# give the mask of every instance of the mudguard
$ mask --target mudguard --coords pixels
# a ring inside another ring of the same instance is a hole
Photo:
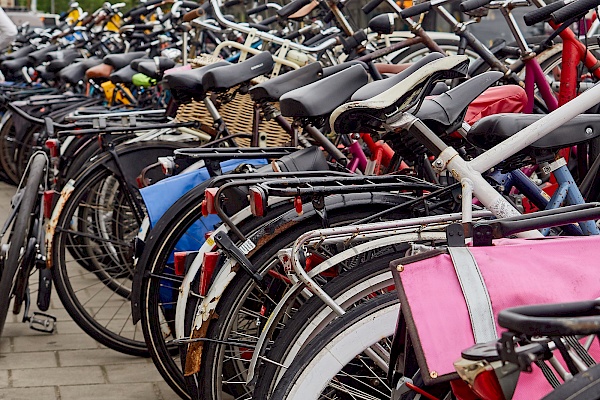
[[[163,141],[149,141],[129,144],[119,145],[115,149],[119,157],[119,162],[125,172],[125,180],[136,187],[136,178],[140,173],[142,168],[155,160],[159,157],[171,155],[175,149],[186,147],[186,144],[182,143]],[[103,153],[93,160],[84,171],[75,178],[68,181],[63,188],[53,211],[52,216],[46,227],[46,258],[47,268],[52,268],[52,248],[53,238],[59,218],[67,202],[76,188],[81,184],[88,181],[90,177],[100,168],[104,168],[116,173],[118,170],[114,159],[109,153]],[[157,174],[151,178],[158,180],[165,176]]]

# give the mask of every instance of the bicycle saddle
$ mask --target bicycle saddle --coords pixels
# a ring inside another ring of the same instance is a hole
[[[35,68],[36,71],[43,80],[48,81],[54,79],[55,75],[53,72],[47,70],[47,66],[43,65],[40,65]]]
[[[372,82],[359,89],[352,97],[352,101],[363,101],[372,98],[389,89],[417,71],[417,70],[431,62],[445,57],[439,53],[430,53],[413,64],[401,72],[389,78]]]
[[[103,62],[114,67],[116,71],[130,64],[133,60],[137,59],[142,58],[146,56],[146,52],[142,51],[137,51],[139,52],[134,52],[122,54],[111,54],[104,57]]]
[[[444,93],[437,96],[425,99],[415,116],[422,120],[431,127],[432,123],[438,125],[440,129],[436,129],[437,132],[445,131],[449,133],[455,131],[462,122],[468,107],[476,98],[497,81],[502,78],[503,74],[497,71],[489,71],[472,78],[456,87]]]
[[[367,69],[364,63],[357,61],[350,61],[345,63],[329,67],[324,68],[318,63],[311,63],[299,69],[288,72],[282,75],[252,87],[249,92],[254,102],[271,101],[279,101],[280,97],[286,93],[302,87],[334,74],[348,68],[353,65],[359,64],[364,66],[365,70]]]
[[[85,77],[85,71],[90,68],[97,65],[101,64],[102,60],[95,58],[90,58],[70,65],[64,68],[58,72],[58,76],[66,82],[72,84],[76,84],[80,81]]]
[[[107,64],[103,63],[88,69],[85,73],[86,79],[107,79],[111,74],[114,70],[114,68]]]
[[[278,101],[282,95],[290,91],[314,82],[320,79],[324,70],[319,63],[311,63],[301,68],[286,73],[254,86],[248,91],[253,101],[257,102],[268,101]]]
[[[128,65],[110,74],[110,79],[112,83],[117,84],[119,83],[128,84],[132,82],[133,74],[139,73],[133,69],[130,65]]]
[[[161,79],[165,71],[172,68],[176,65],[175,61],[165,57],[159,57],[149,60],[141,60],[137,62],[137,66],[131,65],[134,69],[143,74],[151,78],[156,79]]]
[[[243,62],[213,69],[204,75],[202,79],[202,83],[205,91],[214,90],[225,90],[245,82],[252,80],[252,79],[270,72],[273,68],[274,64],[271,53],[267,52],[262,52]]]
[[[52,45],[45,48],[29,53],[27,57],[32,64],[33,66],[38,65],[45,61],[46,59],[47,54],[57,50],[59,46],[55,45]]]
[[[170,89],[176,101],[182,103],[191,101],[192,99],[201,100],[205,97],[205,92],[202,83],[203,76],[212,69],[230,65],[230,62],[222,61],[196,69],[181,71],[175,71],[165,76],[163,81],[165,85],[165,87]]]
[[[60,50],[52,51],[48,53],[46,53],[45,57],[45,61],[61,60],[65,59],[69,57],[73,57],[73,59],[78,57],[82,55],[81,54],[78,50],[74,49],[66,49],[64,50]]]
[[[30,53],[36,50],[34,46],[30,45],[23,47],[11,53],[10,53],[3,55],[1,59],[4,61],[8,60],[12,60],[23,57],[27,56]]]
[[[532,114],[497,114],[489,116],[483,118],[474,124],[468,134],[468,140],[480,147],[486,149],[490,148],[515,134],[535,122],[544,117],[544,115]],[[576,117],[569,121],[564,123],[542,138],[533,143],[528,147],[538,149],[557,150],[561,148],[568,147],[583,143],[600,136],[600,115],[596,114],[584,114]]]
[[[370,99],[359,101],[352,101],[342,105],[333,111],[330,121],[333,132],[346,133],[356,132],[362,128],[369,129],[379,129],[383,123],[413,107],[416,113],[425,97],[439,80],[461,77],[465,75],[468,65],[468,58],[464,56],[448,56],[428,63],[390,88]]]
[[[28,66],[30,62],[26,56],[20,58],[4,61],[0,64],[0,68],[4,74],[13,74],[19,71],[24,67]]]
[[[48,63],[46,67],[46,71],[55,73],[66,67],[72,63],[76,58],[80,57],[80,53],[77,51],[64,51],[61,57],[63,58],[58,58],[54,59]],[[48,58],[48,53],[47,56]]]
[[[315,117],[329,114],[341,104],[348,100],[356,90],[365,85],[368,80],[368,76],[364,68],[359,65],[352,65],[352,66],[330,76],[285,94],[280,99],[280,108],[282,115],[289,117]]]

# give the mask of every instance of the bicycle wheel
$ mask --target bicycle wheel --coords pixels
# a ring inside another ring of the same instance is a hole
[[[253,392],[253,398],[260,399],[269,398],[278,381],[297,355],[312,338],[317,334],[333,319],[337,316],[320,298],[313,297],[302,306],[285,325],[283,329],[278,335],[272,348],[268,350],[265,356],[266,361],[261,364],[258,374],[257,384]],[[394,287],[393,277],[389,269],[389,262],[398,258],[400,253],[395,252],[388,255],[380,256],[344,273],[324,286],[325,292],[346,310],[356,306],[375,295],[380,295],[387,292]]]
[[[93,338],[110,348],[127,354],[147,356],[148,352],[141,330],[132,323],[129,301],[130,297],[133,273],[131,253],[131,243],[139,229],[140,212],[145,212],[139,194],[130,184],[145,165],[145,160],[154,160],[158,157],[172,154],[173,148],[186,147],[183,143],[157,142],[143,142],[115,148],[119,155],[119,162],[125,175],[121,176],[114,159],[108,155],[101,156],[75,180],[74,189],[66,201],[57,219],[51,247],[51,260],[56,289],[65,307],[77,324]],[[158,175],[150,178],[158,180]]]
[[[572,379],[559,386],[541,400],[600,400],[600,365],[595,365],[588,370],[575,375]]]
[[[197,250],[204,242],[203,232],[211,230],[214,223],[219,221],[214,218],[200,218],[204,189],[208,186],[208,182],[196,187],[187,193],[172,206],[149,232],[142,254],[137,263],[137,273],[142,273],[144,277],[140,285],[140,298],[141,326],[151,356],[158,371],[173,390],[183,398],[191,398],[186,387],[177,347],[167,342],[176,338],[174,331],[176,302],[183,277],[174,275],[172,255],[175,251],[191,251],[194,246]],[[263,218],[253,218],[237,226],[246,234],[262,223]],[[289,209],[289,205],[269,211],[270,217],[274,217]]]
[[[270,311],[288,288],[289,284],[276,274],[268,274],[270,270],[286,275],[277,257],[277,253],[280,249],[288,247],[302,233],[321,228],[321,221],[313,218],[282,232],[251,258],[253,264],[264,278],[264,282],[260,288],[247,274],[239,273],[224,292],[214,313],[219,317],[211,321],[206,334],[207,341],[203,345],[200,373],[189,380],[187,385],[196,385],[201,388],[201,399],[222,399],[224,392],[236,398],[246,398],[251,392],[245,384],[245,376],[252,354],[251,346],[244,347],[238,343],[254,343],[258,337],[262,326],[269,317]],[[381,210],[383,206],[374,204],[368,211],[363,207],[347,207],[328,213],[331,225],[345,225]],[[386,217],[393,219],[404,218],[405,214],[397,213]]]
[[[306,349],[298,355],[281,379],[270,400],[291,399],[300,399],[305,400],[339,398],[335,396],[346,396],[359,399],[390,399],[392,389],[387,385],[385,364],[389,358],[391,338],[395,331],[400,305],[395,292],[374,297],[342,316],[336,319],[316,337]],[[378,356],[373,357],[364,353],[368,348]]]
[[[397,54],[393,56],[392,63],[394,64],[413,63],[432,52],[432,51],[423,44],[416,44],[402,50]],[[459,44],[459,40],[438,38],[434,40],[445,53],[447,55],[457,55]],[[469,48],[465,50],[465,55],[467,55],[471,61],[479,58],[479,55]]]
[[[4,172],[7,176],[10,182],[15,185],[19,184],[20,177],[17,173],[16,156],[15,130],[13,118],[12,119],[10,111],[6,111],[6,113],[3,117],[4,122],[0,131],[0,164]]]
[[[22,194],[17,215],[14,218],[14,222],[9,240],[8,252],[3,263],[2,271],[0,281],[0,337],[4,326],[8,312],[10,301],[13,296],[14,292],[17,275],[20,269],[26,268],[29,269],[32,265],[24,265],[26,260],[32,261],[32,257],[28,257],[27,252],[32,250],[28,244],[36,216],[35,209],[39,198],[38,193],[43,179],[46,166],[46,156],[43,154],[37,154],[33,156],[31,163],[28,176]],[[22,301],[22,298],[16,301]]]

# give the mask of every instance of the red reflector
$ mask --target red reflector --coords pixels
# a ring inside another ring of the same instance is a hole
[[[138,188],[144,188],[145,186],[142,178],[141,175],[137,177],[136,178],[136,182],[138,186]]]
[[[44,192],[43,196],[44,204],[44,214],[45,218],[51,218],[53,210],[53,202],[55,193],[53,190],[49,190]]]
[[[204,255],[200,276],[199,289],[199,293],[201,296],[205,296],[208,290],[209,285],[213,275],[219,259],[220,254],[217,252],[205,252]]]
[[[205,231],[204,237],[206,241],[211,235],[212,235],[214,231],[208,231],[206,233]]]
[[[496,374],[493,369],[489,369],[479,373],[474,380],[472,390],[483,400],[505,400],[505,398],[501,387],[497,379]]]
[[[187,255],[189,253],[185,252],[175,252],[174,255],[174,263],[175,275],[180,276],[184,276],[185,274],[185,267]]]
[[[263,190],[260,187],[256,186],[249,189],[249,197],[251,213],[256,216],[265,216],[265,208],[267,201],[266,197]]]
[[[219,188],[209,188],[205,189],[205,197],[207,213],[210,214],[217,214],[215,204],[216,200],[217,202],[216,196],[218,189]]]
[[[47,139],[45,143],[45,147],[49,149],[51,158],[52,157],[58,157],[59,155],[59,141],[56,139]]]
[[[294,199],[294,206],[296,211],[298,215],[302,215],[303,213],[303,205],[302,200],[300,196],[296,196]]]
[[[201,212],[203,217],[207,217],[209,214],[208,210],[207,203],[206,199],[204,199],[201,204]]]

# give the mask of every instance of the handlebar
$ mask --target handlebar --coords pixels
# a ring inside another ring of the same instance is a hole
[[[492,1],[490,0],[467,0],[463,2],[462,2],[459,7],[461,12],[468,12],[484,6],[490,3]]]
[[[305,6],[306,6],[312,2],[312,0],[295,0],[290,3],[284,6],[275,13],[281,18],[284,19],[288,17],[298,11]]]
[[[567,5],[552,13],[551,12],[551,17],[552,21],[558,24],[562,23],[570,19],[578,16],[583,14],[592,9],[600,5],[600,0],[577,0],[577,1]]]
[[[400,17],[404,19],[416,16],[429,11],[431,9],[432,5],[431,1],[427,1],[411,7],[405,9],[400,12]]]
[[[563,7],[568,4],[575,0],[559,0],[555,2],[540,8],[536,9],[526,13],[523,17],[524,21],[527,26],[531,26],[538,23],[546,21],[550,19],[552,13]]]
[[[364,6],[363,5],[362,10],[365,14],[369,14],[370,13],[381,4],[381,3],[386,0],[372,0]]]

